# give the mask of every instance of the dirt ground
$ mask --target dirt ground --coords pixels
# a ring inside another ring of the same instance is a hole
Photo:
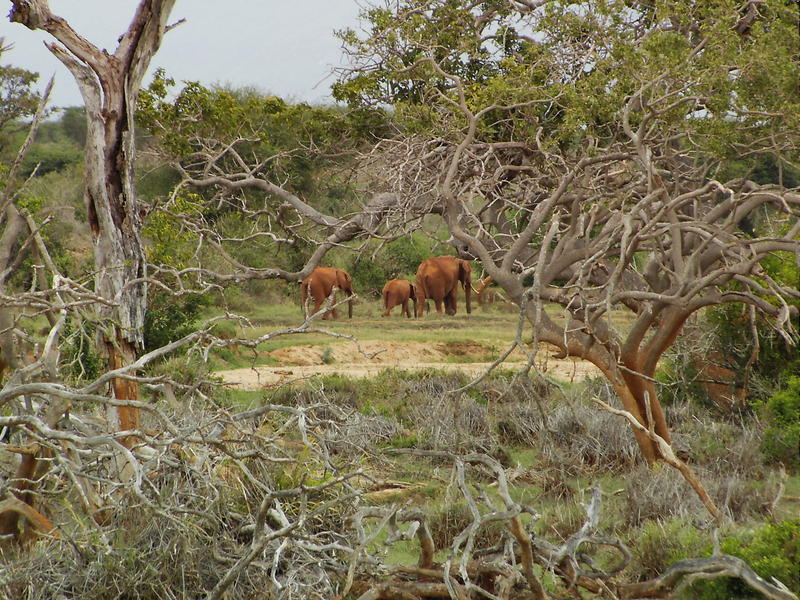
[[[257,390],[281,385],[289,381],[324,374],[340,374],[355,378],[371,377],[386,369],[393,368],[410,371],[428,369],[436,369],[465,372],[470,375],[476,375],[486,370],[496,357],[482,344],[465,342],[447,343],[414,342],[410,341],[394,342],[367,340],[357,345],[351,342],[336,343],[325,346],[309,345],[298,345],[272,351],[267,355],[277,361],[280,365],[250,367],[217,372],[228,385],[247,390]],[[555,348],[543,347],[536,356],[535,365],[540,371],[562,381],[579,381],[599,375],[598,369],[588,361],[554,358]],[[507,368],[521,368],[526,358],[522,352],[515,351],[502,367]]]

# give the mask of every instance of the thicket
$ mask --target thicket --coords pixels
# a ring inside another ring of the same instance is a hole
[[[760,405],[760,415],[764,421],[765,433],[761,443],[763,451],[772,462],[783,463],[786,467],[800,472],[800,376],[789,377],[785,387],[777,391]]]
[[[473,516],[443,458],[399,455],[403,451],[485,452],[503,463],[514,497],[540,513],[528,526],[539,539],[559,541],[574,534],[584,523],[583,503],[593,482],[600,482],[604,500],[599,529],[611,532],[629,546],[635,558],[619,578],[632,581],[654,578],[677,560],[711,555],[713,548],[705,511],[674,470],[647,470],[624,422],[587,404],[588,396],[609,397],[604,384],[595,382],[565,387],[534,378],[515,380],[512,373],[496,374],[460,396],[446,393],[468,382],[463,374],[385,372],[368,381],[331,376],[259,393],[242,394],[204,386],[211,402],[187,401],[193,384],[208,377],[176,358],[159,368],[187,386],[174,390],[179,396],[159,405],[177,424],[192,423],[209,437],[230,414],[261,414],[256,420],[227,420],[234,456],[195,444],[173,454],[139,496],[121,498],[115,526],[103,534],[88,524],[76,524],[68,539],[41,540],[25,555],[6,549],[2,593],[33,600],[73,594],[88,598],[133,598],[196,597],[214,585],[236,557],[251,546],[252,520],[261,497],[256,482],[265,481],[281,492],[331,481],[337,468],[359,465],[372,475],[342,490],[341,500],[305,524],[300,538],[315,540],[311,547],[351,543],[352,490],[380,508],[399,500],[369,495],[387,485],[397,485],[402,499],[425,511],[431,535],[443,561],[452,541],[473,525]],[[739,452],[765,433],[751,425],[721,420],[703,407],[687,403],[673,408],[674,429],[691,438],[695,454],[688,458],[733,522],[719,531],[720,551],[745,559],[763,577],[775,577],[795,592],[800,591],[797,573],[800,522],[776,514],[764,525],[779,484],[758,454],[736,462],[748,467],[732,474],[730,456]],[[332,590],[315,590],[315,565],[291,542],[283,553],[275,542],[275,565],[254,562],[228,591],[228,598],[249,598],[263,590],[264,572],[271,572],[287,597],[323,597]],[[695,583],[682,597],[709,600],[757,597],[736,579]],[[417,561],[414,542],[386,542],[380,536],[367,551],[410,566]],[[488,553],[505,539],[502,524],[489,520],[475,530],[474,547]],[[281,505],[286,514],[321,506],[340,492],[310,492],[304,501],[289,496]],[[478,494],[494,494],[492,478],[479,468],[468,469],[469,486]],[[303,415],[314,443],[308,446],[290,425],[291,410]],[[173,504],[190,517],[191,527],[181,525],[165,506]],[[267,441],[276,453],[273,461],[245,457],[264,450]],[[58,495],[57,471],[46,490]],[[340,577],[328,558],[329,576]],[[252,426],[252,437],[235,429]],[[741,446],[717,442],[740,439]],[[286,406],[280,413],[265,407]],[[67,518],[59,508],[53,517]]]

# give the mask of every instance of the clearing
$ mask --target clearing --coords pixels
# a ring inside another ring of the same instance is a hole
[[[218,371],[225,383],[246,390],[255,390],[281,385],[291,380],[320,375],[339,374],[354,378],[371,377],[386,369],[416,371],[430,369],[465,372],[470,375],[477,375],[487,370],[497,356],[497,352],[477,342],[442,342],[362,340],[357,344],[353,341],[289,346],[267,352],[265,356],[278,364],[264,365]],[[543,346],[536,357],[535,366],[542,372],[562,381],[578,381],[600,375],[598,369],[589,362],[570,358],[562,359],[553,358],[556,348]],[[526,360],[522,352],[516,350],[501,368],[522,369]]]

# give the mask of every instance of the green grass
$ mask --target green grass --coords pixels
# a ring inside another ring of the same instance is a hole
[[[360,302],[355,308],[353,319],[346,319],[346,312],[340,311],[338,320],[318,320],[313,324],[313,328],[351,336],[363,341],[378,340],[389,342],[430,342],[436,344],[450,344],[462,342],[482,344],[487,349],[482,360],[491,360],[505,350],[515,338],[518,320],[518,316],[514,314],[478,308],[470,315],[460,313],[452,317],[427,313],[423,319],[409,319],[395,315],[385,318],[381,317],[381,307],[378,301]],[[231,350],[217,352],[216,357],[221,368],[266,364],[266,353],[286,347],[301,345],[321,345],[328,346],[351,342],[320,333],[303,333],[275,337],[257,347],[258,357],[253,364],[250,356],[244,357]],[[238,324],[235,328],[235,335],[252,339],[281,329],[299,326],[303,322],[299,306],[288,303],[255,306],[249,315],[252,325],[246,328]],[[474,360],[466,356],[452,356],[450,362],[462,362]]]

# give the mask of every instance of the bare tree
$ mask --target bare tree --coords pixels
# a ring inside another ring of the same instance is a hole
[[[62,18],[52,12],[46,0],[22,1],[12,0],[11,21],[20,23],[30,29],[47,31],[58,43],[47,44],[48,49],[70,70],[83,96],[88,124],[85,152],[86,178],[85,194],[89,222],[93,236],[96,274],[95,291],[107,301],[98,308],[111,325],[103,335],[110,369],[114,370],[133,362],[142,343],[142,329],[146,307],[145,262],[140,235],[140,216],[133,184],[133,170],[135,155],[133,114],[141,82],[152,57],[160,46],[174,0],[141,0],[128,28],[119,39],[119,43],[113,54],[97,47],[81,36]],[[136,400],[139,394],[134,380],[116,379],[112,383],[116,397],[122,400]],[[121,406],[118,410],[118,427],[124,430],[139,428],[139,418],[137,409]]]

